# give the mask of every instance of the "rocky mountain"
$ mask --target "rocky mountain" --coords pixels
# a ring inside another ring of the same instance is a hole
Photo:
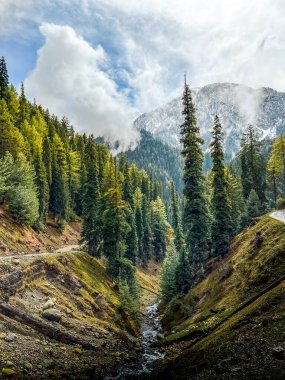
[[[193,98],[197,111],[197,119],[204,142],[204,150],[207,151],[211,136],[211,132],[214,116],[217,114],[220,118],[225,134],[225,141],[226,155],[228,159],[232,159],[239,149],[242,132],[248,124],[253,124],[258,128],[261,140],[267,137],[274,137],[278,134],[285,132],[285,93],[276,91],[270,88],[263,88],[254,89],[243,85],[228,83],[216,83],[192,90]],[[179,146],[179,126],[182,122],[183,118],[181,114],[182,106],[181,98],[180,97],[171,101],[167,104],[151,112],[143,114],[134,121],[136,128],[148,130],[155,137],[170,145],[175,147]]]

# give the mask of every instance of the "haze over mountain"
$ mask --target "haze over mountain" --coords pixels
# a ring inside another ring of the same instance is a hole
[[[221,121],[224,131],[226,154],[228,159],[232,158],[238,151],[243,130],[249,124],[256,126],[260,134],[260,138],[273,137],[285,131],[285,93],[276,91],[273,89],[264,87],[256,89],[242,85],[230,83],[217,83],[207,85],[201,88],[193,89],[192,93],[197,112],[196,113],[199,128],[201,129],[201,134],[204,140],[204,150],[207,151],[211,137],[211,133],[214,117],[217,113]],[[182,114],[182,102],[181,97],[179,97],[151,112],[143,114],[135,120],[134,124],[137,128],[147,130],[156,138],[174,147],[179,146],[179,127],[182,123],[183,119]]]

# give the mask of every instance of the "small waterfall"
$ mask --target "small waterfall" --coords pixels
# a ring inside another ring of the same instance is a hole
[[[146,308],[147,314],[146,319],[142,325],[141,329],[142,337],[142,344],[143,350],[141,358],[142,373],[147,373],[151,372],[152,368],[152,364],[156,361],[164,358],[164,354],[159,351],[158,349],[154,349],[150,347],[153,342],[157,340],[157,335],[161,329],[160,318],[158,314],[158,310],[159,302]]]

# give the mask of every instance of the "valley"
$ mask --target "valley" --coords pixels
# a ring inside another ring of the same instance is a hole
[[[134,40],[128,40],[128,65],[121,60],[114,66],[112,61],[123,47],[110,44],[120,28],[116,22],[124,7],[107,22],[115,29],[93,48],[85,24],[77,30],[70,26],[44,22],[37,26],[43,39],[31,46],[36,65],[25,80],[16,86],[10,81],[5,56],[0,57],[0,380],[37,380],[167,380],[280,380],[285,378],[285,140],[285,92],[266,87],[269,82],[263,78],[256,88],[242,84],[232,83],[231,76],[226,74],[203,86],[192,89],[186,71],[183,84],[179,74],[185,64],[181,62],[169,85],[167,97],[160,88],[174,62],[169,59],[167,70],[159,70],[142,50],[138,56],[151,67],[147,74],[138,68],[132,75]],[[93,38],[104,15],[105,4],[95,12],[98,18],[92,27]],[[83,20],[87,20],[91,5],[87,0]],[[151,39],[154,44],[161,43],[154,33]],[[11,71],[13,77],[17,71],[14,60]],[[144,31],[138,22],[141,43]],[[260,45],[261,51],[269,42],[265,39]],[[43,86],[44,75],[50,77]]]
[[[0,365],[3,377],[40,379],[53,378],[65,378],[68,373],[71,379],[82,378],[105,377],[106,373],[115,374],[122,363],[126,366],[136,360],[141,351],[140,334],[139,326],[122,310],[116,285],[106,276],[104,262],[93,259],[81,250],[79,245],[74,245],[76,232],[70,225],[68,235],[48,232],[49,238],[43,233],[40,240],[50,242],[50,238],[54,243],[52,253],[42,252],[28,254],[30,242],[22,243],[23,254],[6,253],[0,257],[0,346],[1,352]],[[138,271],[138,277],[142,285],[142,312],[145,313],[146,308],[155,302],[159,294],[159,275],[160,267],[153,263],[148,270]],[[22,227],[5,217],[6,228],[15,232]],[[17,246],[18,242],[10,237],[9,247]],[[38,235],[29,231],[30,240],[35,241]],[[80,229],[80,225],[76,224],[76,229]],[[61,244],[63,238],[66,245]]]

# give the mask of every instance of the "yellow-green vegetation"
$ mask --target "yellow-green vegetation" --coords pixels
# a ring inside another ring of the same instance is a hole
[[[47,225],[43,231],[37,231],[26,225],[17,222],[10,217],[4,207],[0,207],[0,256],[18,253],[32,253],[37,251],[44,252],[49,252],[55,249],[57,249],[64,245],[78,244],[78,240],[80,239],[80,235],[82,224],[79,222],[68,223],[63,231],[50,219],[47,221]]]
[[[170,330],[175,326],[176,332],[165,340],[169,342],[192,334],[193,329],[202,332],[211,328],[233,312],[242,304],[253,297],[285,273],[285,225],[265,215],[260,221],[237,236],[231,245],[231,252],[227,258],[214,264],[215,268],[206,278],[195,286],[183,299],[177,300],[168,306],[164,320],[166,327]]]
[[[221,372],[227,372],[230,366],[241,369],[240,365],[245,366],[243,370],[243,375],[248,370],[252,370],[252,366],[256,366],[255,371],[266,378],[266,374],[270,379],[274,372],[274,366],[277,374],[281,375],[284,371],[283,361],[274,359],[271,353],[274,346],[284,339],[285,311],[285,283],[284,281],[273,289],[261,296],[252,303],[232,316],[220,325],[216,330],[195,342],[186,350],[180,355],[176,359],[169,369],[167,378],[176,379],[183,379],[194,378],[198,371],[203,372],[203,379],[214,378]]]
[[[136,273],[137,275],[137,279],[139,283],[141,290],[141,307],[143,311],[146,305],[147,306],[151,305],[158,297],[160,293],[160,282],[161,264],[159,264],[153,260],[148,264],[147,268],[138,268]]]
[[[167,369],[168,378],[194,378],[199,372],[203,379],[215,378],[235,366],[251,373],[253,364],[257,372],[271,376],[270,368],[277,367],[280,374],[285,370],[282,366],[283,361],[274,362],[274,357],[271,353],[275,346],[279,345],[285,338],[285,224],[271,218],[267,215],[261,218],[255,225],[248,228],[235,238],[231,245],[231,252],[227,257],[219,262],[212,263],[213,269],[207,277],[192,288],[186,296],[175,300],[167,306],[164,318],[165,327],[171,333],[158,343],[165,348],[171,361],[175,359]]]
[[[45,300],[49,299],[53,300],[55,307],[61,311],[63,316],[61,324],[70,326],[79,322],[94,325],[100,330],[107,327],[115,332],[120,332],[120,330],[126,328],[133,332],[137,332],[137,327],[135,324],[122,309],[116,286],[107,276],[105,272],[105,268],[95,259],[84,253],[66,253],[62,254],[53,254],[27,259],[23,262],[23,281],[21,286],[13,297],[10,297],[10,302],[23,307],[29,312],[34,313],[42,309]]]

